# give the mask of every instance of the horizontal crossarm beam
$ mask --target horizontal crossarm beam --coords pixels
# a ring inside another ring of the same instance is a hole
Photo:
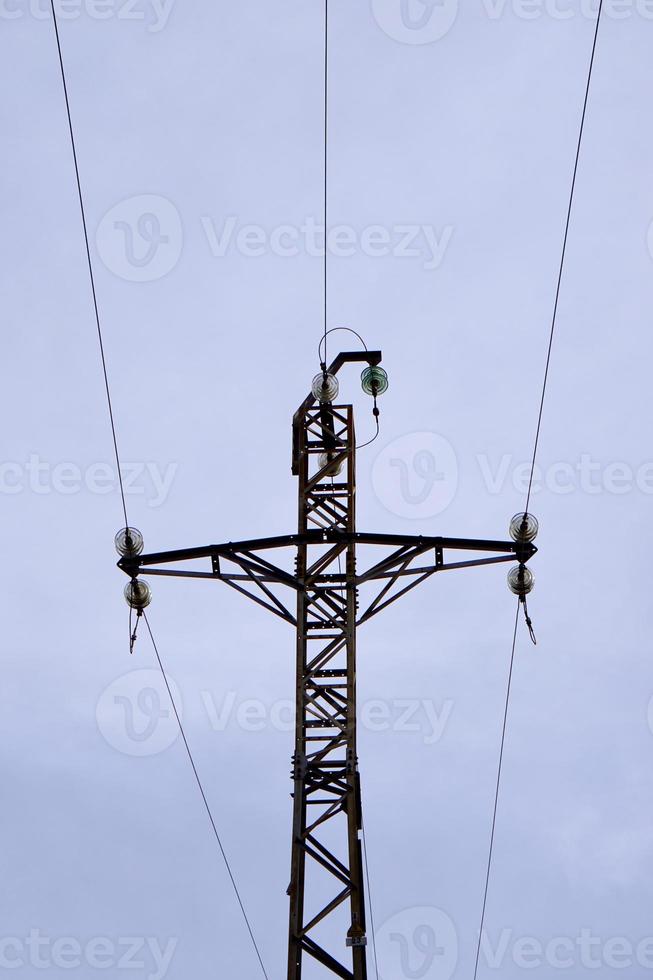
[[[391,549],[385,556],[357,574],[354,581],[357,586],[377,581],[382,584],[380,592],[358,619],[360,625],[437,572],[513,561],[527,562],[536,552],[535,545],[510,541],[373,533],[358,533],[335,529],[319,529],[296,534],[233,542],[122,558],[117,564],[128,576],[136,576],[143,572],[152,575],[220,580],[247,596],[292,625],[296,625],[295,617],[270,590],[270,585],[284,585],[301,594],[321,583],[343,585],[345,577],[342,573],[322,573],[340,552],[354,544]],[[256,553],[310,546],[325,547],[325,554],[315,560],[303,580]],[[471,557],[456,561],[446,560],[446,552],[493,553],[491,557]],[[202,559],[210,559],[211,571],[176,567]],[[253,595],[246,586],[258,588],[259,595]],[[229,563],[236,566],[236,571],[224,565]]]
[[[152,566],[174,564],[208,558],[215,562],[222,557],[244,566],[248,560],[258,565],[262,574],[272,575],[275,580],[297,588],[296,580],[291,574],[257,557],[253,552],[276,549],[293,548],[303,545],[317,545],[324,544],[348,546],[349,544],[385,546],[398,548],[396,563],[403,563],[409,551],[414,551],[413,557],[434,549],[477,552],[496,552],[514,556],[517,560],[527,562],[538,550],[531,544],[519,544],[513,541],[370,533],[354,533],[336,530],[310,530],[303,533],[256,539],[160,552],[134,557],[124,557],[117,564],[129,576],[137,575]],[[213,573],[216,578],[221,577],[215,569]],[[394,555],[383,561],[394,560]]]

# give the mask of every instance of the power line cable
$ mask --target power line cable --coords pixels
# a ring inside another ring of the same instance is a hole
[[[328,114],[329,106],[328,96],[329,92],[329,0],[325,0],[324,13],[324,144],[323,148],[324,154],[324,186],[323,190],[324,230],[324,263],[323,268],[324,310],[324,361],[327,362],[328,286],[328,144],[329,130],[328,126],[329,118]]]
[[[526,513],[529,508],[541,427],[561,290],[581,152],[599,34],[604,0],[600,0],[590,59],[576,150],[570,194],[567,210],[561,257],[556,285],[555,298],[540,401],[526,503]],[[501,788],[501,780],[514,665],[520,601],[518,598],[512,644],[508,682],[505,703],[490,841],[481,917],[475,961],[474,980],[477,978],[492,867],[498,808]],[[532,635],[532,628],[527,617],[527,622]]]
[[[369,350],[362,336],[355,330],[349,327],[343,326],[337,326],[328,329],[324,335],[320,340],[318,347],[318,360],[321,362],[326,360],[326,348],[323,356],[322,352],[322,348],[325,344],[326,336],[338,331],[345,331],[354,335],[361,343],[365,351]]]
[[[364,854],[367,891],[369,902],[370,920],[375,967],[376,980],[379,980],[379,971],[376,940],[376,931],[371,893],[370,877],[369,870],[368,854],[366,836],[364,821],[362,820],[363,855]]]
[[[54,0],[50,0],[70,137],[83,230],[100,351],[106,396],[111,426],[114,450],[118,474],[125,527],[129,527],[112,403],[93,266],[90,249],[88,229],[77,154],[64,62]],[[182,724],[147,616],[143,614],[161,672],[166,686],[193,771],[198,785],[221,853],[260,965],[265,979],[269,980],[233,873],[221,840],[202,785]],[[130,614],[130,646],[135,638],[131,631],[131,612]]]
[[[578,139],[564,233],[563,243],[559,268],[551,326],[536,431],[526,505],[527,512],[530,502],[534,473],[539,442],[547,384],[548,379],[562,283],[578,171],[590,91],[604,0],[600,0],[588,74]]]
[[[172,692],[167,675],[147,616],[144,612],[143,615],[156,657],[170,700],[193,772],[198,787],[214,834],[244,919],[262,972],[265,978],[269,980],[238,886],[219,833],[201,780],[185,732]]]
[[[491,874],[501,781],[510,697],[511,692],[515,654],[517,631],[519,619],[519,601],[518,599],[514,626],[507,689],[505,701],[496,786],[488,860],[486,872],[480,929],[476,953],[474,973],[474,980],[477,978],[489,888]]]
[[[106,357],[105,353],[94,274],[89,241],[88,228],[82,190],[76,145],[72,120],[64,63],[54,0],[50,0],[63,89],[79,201],[90,281],[101,359],[107,401],[122,504],[122,508],[126,527],[128,522],[123,482],[121,470],[113,408],[109,385]]]

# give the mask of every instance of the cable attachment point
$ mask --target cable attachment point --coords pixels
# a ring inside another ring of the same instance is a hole
[[[510,523],[509,532],[512,539],[519,544],[529,544],[533,542],[537,536],[539,529],[539,524],[536,518],[532,514],[525,512],[515,514]]]
[[[137,637],[138,625],[144,609],[150,604],[152,596],[149,584],[133,575],[124,591],[125,598],[130,608],[129,623],[130,649],[130,656],[133,652]],[[141,532],[136,528],[125,526],[115,535],[115,544],[117,552],[124,558],[135,559],[143,552],[144,542]],[[136,624],[132,631],[133,611],[137,613]]]
[[[151,603],[152,595],[149,584],[143,580],[132,578],[125,588],[124,592],[125,598],[130,608],[129,621],[130,643],[130,655],[133,654],[133,650],[136,642],[139,622],[144,613],[144,609]],[[132,619],[134,610],[137,614],[135,627],[132,632]]]
[[[130,527],[123,527],[116,535],[114,540],[117,552],[123,557],[136,557],[142,553],[144,546],[143,536],[138,529]]]
[[[526,597],[521,597],[520,601],[523,605],[524,612],[526,624],[528,629],[531,640],[534,645],[537,645],[537,638],[536,638],[533,626],[532,621],[529,615],[527,606]]]
[[[147,582],[141,579],[133,578],[126,586],[124,590],[124,596],[130,608],[141,614],[146,607],[150,605],[152,598],[151,588]]]
[[[508,584],[511,591],[518,596],[520,602],[523,606],[525,618],[531,639],[534,644],[537,644],[532,622],[528,613],[526,596],[532,592],[534,587],[534,577],[531,571],[527,568],[525,564],[521,563],[519,565],[513,566],[508,574]]]
[[[130,642],[130,655],[133,655],[133,652],[137,638],[138,625],[143,614],[143,609],[138,609],[136,623],[132,632],[132,621],[133,611],[130,606],[129,622]]]
[[[314,398],[321,404],[331,403],[337,397],[339,390],[339,382],[335,376],[327,373],[325,368],[313,379],[312,386],[312,391]]]
[[[387,373],[384,369],[378,366],[369,366],[363,370],[361,377],[361,382],[363,391],[368,394],[373,396],[376,402],[376,398],[388,390],[389,384]]]
[[[379,429],[379,419],[380,413],[377,402],[377,398],[387,390],[389,386],[387,373],[384,369],[377,366],[369,366],[363,370],[361,377],[361,383],[363,391],[373,397],[373,416],[376,422],[377,432],[377,436]]]
[[[534,587],[534,576],[528,567],[525,564],[521,563],[512,567],[509,572],[507,579],[510,590],[521,599],[532,592]]]

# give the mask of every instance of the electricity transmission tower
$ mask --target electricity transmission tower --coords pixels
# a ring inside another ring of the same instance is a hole
[[[388,387],[380,352],[340,353],[328,368],[325,364],[293,420],[293,472],[299,479],[299,518],[297,534],[143,555],[140,533],[127,527],[119,536],[120,567],[130,578],[126,591],[129,603],[140,612],[150,601],[149,588],[138,574],[208,578],[224,581],[291,625],[296,630],[296,729],[293,762],[293,810],[288,980],[301,980],[304,954],[311,956],[327,973],[349,980],[366,980],[366,908],[361,840],[362,816],[357,752],[356,697],[356,628],[436,573],[452,569],[517,560],[519,564],[511,573],[510,586],[523,599],[532,586],[532,576],[525,564],[537,550],[532,543],[537,524],[527,514],[513,520],[511,542],[357,532],[355,512],[356,446],[352,405],[336,403],[339,369],[348,362],[364,362],[363,388],[374,397],[374,412],[378,419],[375,397]],[[342,929],[339,949],[332,949],[336,923]],[[202,559],[210,561],[209,569],[191,564]]]

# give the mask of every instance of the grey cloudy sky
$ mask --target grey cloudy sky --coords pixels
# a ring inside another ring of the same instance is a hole
[[[156,664],[144,635],[129,659],[126,608],[112,540],[121,516],[53,31],[43,0],[0,0],[3,157],[1,263],[4,328],[1,483],[5,599],[0,751],[3,767],[1,969],[19,977],[257,978],[257,967],[181,745],[168,718],[148,727],[151,688]],[[294,530],[296,484],[290,473],[290,416],[309,388],[321,326],[321,260],[313,253],[322,195],[322,6],[319,2],[66,1],[61,28],[122,459],[129,465],[128,512],[150,551]],[[588,0],[490,0],[437,4],[331,0],[331,225],[329,324],[349,324],[383,352],[392,387],[382,401],[382,437],[359,457],[359,529],[498,538],[524,503],[523,466],[530,458],[581,105],[595,21]],[[531,609],[540,643],[534,649],[520,627],[481,977],[648,976],[653,970],[653,829],[649,567],[653,458],[650,436],[653,162],[649,96],[653,82],[653,9],[645,0],[611,0],[601,29],[563,287],[532,508],[542,522]],[[384,980],[470,978],[473,969],[514,609],[502,568],[466,571],[435,579],[360,631],[361,763],[380,973]],[[290,843],[292,631],[219,585],[156,580],[150,619],[183,706],[188,735],[272,979],[284,976]],[[341,391],[356,402],[359,435],[371,434],[371,417],[354,372],[343,375]],[[434,927],[444,953],[415,945]]]

